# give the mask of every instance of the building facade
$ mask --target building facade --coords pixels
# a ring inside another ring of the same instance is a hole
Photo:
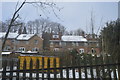
[[[16,49],[18,51],[24,51],[22,52],[30,51],[34,52],[35,51],[39,52],[39,51],[43,50],[43,39],[36,34],[20,34],[16,39],[16,44],[17,42]]]
[[[16,40],[17,36],[18,38],[18,34],[16,33],[9,33],[9,34],[6,41],[4,49],[4,51],[11,51],[15,50],[15,48],[16,42],[15,44]],[[5,35],[5,33],[0,33],[0,38],[2,42],[3,42]]]
[[[35,34],[21,34],[13,33],[9,33],[8,38],[7,38],[5,46],[4,51],[8,51],[13,52],[13,51],[22,52],[38,52],[44,50],[45,47],[47,47],[47,50],[54,51],[67,51],[75,49],[77,49],[79,53],[98,53],[96,54],[100,53],[99,38],[95,35],[87,34],[86,36],[82,36],[68,35],[61,35],[60,33],[54,34],[53,33],[49,35],[48,34],[47,39],[45,38],[43,38],[47,40],[47,42],[48,43],[43,44],[43,40],[39,35]],[[3,40],[5,36],[5,33],[0,33],[0,38],[2,42],[2,38]],[[48,35],[49,36],[49,40],[48,37]],[[44,44],[44,48],[43,46]]]
[[[58,34],[59,35],[53,35],[50,41],[50,50],[53,51],[66,51],[70,50],[77,49],[79,53],[99,53],[100,51],[99,45],[99,41],[98,38],[91,38],[87,36],[86,37],[80,36],[68,35],[64,35],[62,36]]]
[[[36,34],[21,34],[13,33],[9,33],[8,37],[6,41],[4,51],[8,51],[12,52],[15,51],[22,52],[33,51],[37,51],[37,52],[43,49],[43,39],[39,36]],[[0,33],[0,38],[3,42],[5,34],[5,33]]]

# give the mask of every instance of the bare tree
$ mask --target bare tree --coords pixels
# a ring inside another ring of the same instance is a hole
[[[42,34],[46,32],[49,33],[53,32],[58,33],[60,33],[60,31],[63,35],[66,29],[64,26],[59,23],[50,21],[51,20],[45,19],[41,18],[43,19],[37,19],[34,21],[28,21],[27,26],[29,34],[31,31],[38,34]]]
[[[85,34],[85,32],[81,29],[79,27],[79,29],[67,31],[65,31],[65,35],[73,35],[80,36],[84,36]]]
[[[78,28],[80,29],[75,30],[75,35],[82,36],[86,35],[85,34],[85,33],[82,29]]]
[[[61,33],[63,35],[65,33],[66,29],[64,26],[59,23],[55,22],[51,22],[50,25],[51,23],[50,30],[51,31],[50,34],[52,32],[57,33]]]
[[[2,51],[3,51],[5,44],[6,41],[11,28],[13,24],[19,16],[19,14],[18,13],[25,3],[27,1],[25,0],[24,1],[20,6],[18,9],[16,9],[13,15],[9,25],[8,24],[8,29],[5,36],[4,40],[2,44]]]
[[[28,21],[27,26],[29,34],[30,33],[42,34],[43,33],[47,31],[49,27],[49,21],[46,19],[37,19],[34,21]]]
[[[15,21],[14,21],[10,30],[10,32],[17,32],[20,26],[24,24],[22,21],[18,20],[17,20]],[[8,20],[7,20],[1,23],[1,27],[0,25],[1,31],[0,32],[7,32],[9,24],[10,24],[11,19],[10,19]]]
[[[56,17],[58,16],[55,14],[54,8],[56,8],[55,5],[53,2],[41,2],[40,0],[39,2],[28,2],[25,0],[21,3],[21,5],[18,7],[18,2],[16,6],[15,11],[8,26],[8,29],[6,33],[5,37],[2,45],[2,51],[3,51],[5,45],[5,42],[6,42],[7,38],[11,28],[13,25],[13,23],[19,18],[20,15],[18,13],[22,8],[25,5],[25,3],[32,4],[33,6],[38,7],[43,11],[43,13],[46,7],[50,7],[53,11]],[[17,7],[18,7],[18,8]]]
[[[5,23],[1,21],[0,24],[0,32],[6,32],[7,28],[6,24]]]
[[[29,21],[27,24],[27,29],[29,34],[32,34],[33,32],[33,28],[32,27],[34,26],[32,22],[33,21]]]

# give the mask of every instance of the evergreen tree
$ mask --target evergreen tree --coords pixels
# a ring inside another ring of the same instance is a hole
[[[119,52],[120,54],[119,48],[120,50],[120,19],[119,19],[115,21],[111,21],[111,22],[106,24],[107,27],[103,28],[102,32],[101,30],[101,35],[102,49],[104,53],[109,54],[112,56],[114,56],[115,59],[119,57],[117,56],[120,55]]]

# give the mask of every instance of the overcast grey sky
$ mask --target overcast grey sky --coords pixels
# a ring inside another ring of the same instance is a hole
[[[42,9],[36,8],[34,6],[26,4],[25,5],[21,10],[19,14],[20,14],[21,18],[21,20],[25,21],[26,22],[30,20],[33,20],[41,18],[45,18],[50,17],[48,19],[52,21],[60,23],[65,26],[68,30],[74,30],[78,28],[80,28],[84,30],[85,31],[90,32],[90,23],[91,11],[93,11],[94,18],[95,22],[95,32],[97,32],[98,28],[103,25],[107,22],[112,20],[116,20],[118,16],[118,3],[116,2],[60,2],[56,3],[58,7],[62,8],[62,10],[60,12],[56,10],[55,11],[58,16],[60,18],[59,20],[48,7],[47,10],[44,15],[41,10]],[[12,17],[13,11],[14,13],[16,3],[14,2],[6,2],[2,3],[2,12],[1,11],[0,13],[2,13],[2,17],[2,21],[4,21]],[[50,11],[50,13],[46,12],[49,11]],[[102,18],[102,23],[101,21]],[[40,16],[41,15],[43,16]],[[46,16],[47,14],[47,17]]]

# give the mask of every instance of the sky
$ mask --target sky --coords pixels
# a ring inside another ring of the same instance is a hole
[[[100,30],[103,26],[104,28],[105,23],[110,21],[112,20],[116,20],[118,17],[118,3],[116,2],[56,2],[56,6],[60,9],[62,9],[59,11],[58,9],[54,8],[54,13],[53,11],[50,7],[48,7],[44,9],[44,13],[40,7],[39,8],[34,6],[34,5],[29,4],[25,4],[22,9],[21,9],[19,13],[21,20],[25,22],[37,19],[44,18],[49,19],[51,21],[55,22],[60,23],[64,26],[65,26],[67,30],[74,30],[80,28],[84,30],[85,32],[90,33],[91,33],[91,27],[90,23],[91,17],[91,12],[93,13],[94,25],[94,32],[97,33],[97,32],[99,33],[101,31],[98,31],[100,27]],[[2,2],[2,10],[0,11],[0,15],[2,15],[2,21],[3,21],[7,20],[11,18],[15,10],[16,4],[16,2]],[[55,11],[56,15],[54,14]],[[1,7],[1,2],[0,5]],[[56,16],[57,14],[57,18]]]

